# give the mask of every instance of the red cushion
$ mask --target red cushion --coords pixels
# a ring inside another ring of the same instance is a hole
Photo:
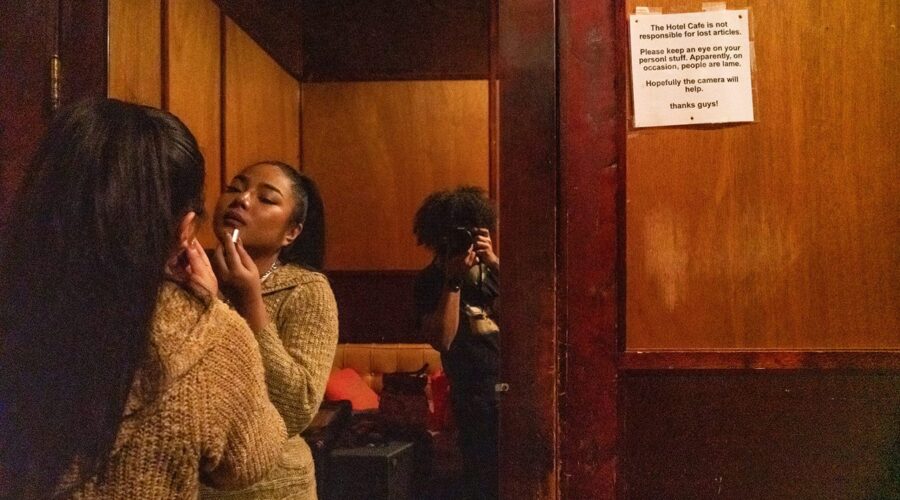
[[[371,389],[354,369],[350,368],[346,368],[332,372],[327,383],[325,395],[325,399],[331,401],[350,400],[353,410],[365,410],[378,409],[379,405],[379,399],[377,394]]]

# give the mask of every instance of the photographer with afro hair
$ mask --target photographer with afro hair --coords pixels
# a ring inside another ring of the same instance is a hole
[[[496,214],[483,190],[473,187],[461,187],[451,191],[439,191],[428,196],[415,215],[414,232],[419,243],[434,253],[433,261],[418,276],[415,288],[415,302],[419,329],[441,354],[442,362],[450,381],[452,408],[459,432],[459,444],[463,457],[469,498],[497,498],[497,471],[498,405],[495,389],[499,368],[499,329],[497,325],[497,311],[499,292],[499,259],[493,249],[491,234],[496,228]]]

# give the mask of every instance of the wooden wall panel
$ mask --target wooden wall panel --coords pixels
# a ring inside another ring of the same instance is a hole
[[[487,79],[489,74],[491,10],[492,1],[480,0],[407,0],[400,2],[389,0],[351,0],[342,2],[322,1],[303,1],[303,81],[422,80]]]
[[[623,400],[623,499],[671,498],[718,498],[741,499],[782,498],[812,499],[831,498],[896,498],[900,488],[900,378],[897,373],[764,373],[758,372],[724,373],[720,372],[663,374],[651,373],[626,375],[622,380]]]
[[[429,263],[430,254],[416,244],[412,231],[412,221],[416,209],[430,192],[463,184],[488,188],[488,81],[432,81],[311,84],[303,84],[303,132],[304,168],[320,185],[326,204],[328,230],[326,266],[336,270],[403,270],[420,269]]]
[[[162,100],[161,63],[161,4],[159,0],[108,0],[109,35],[108,95],[126,101],[160,107]]]
[[[226,145],[224,153],[226,182],[240,169],[252,163],[263,160],[279,160],[299,167],[300,151],[300,83],[284,70],[245,33],[229,19],[226,23],[225,86],[225,133]]]
[[[206,175],[205,198],[208,217],[200,234],[201,242],[208,247],[216,246],[209,222],[222,185],[221,135],[220,12],[212,0],[199,0],[188,2],[168,2],[167,26],[168,58],[167,82],[169,111],[180,117],[196,137],[206,162]]]
[[[332,286],[340,315],[340,334],[339,341],[343,343],[428,343],[428,339],[423,338],[416,329],[416,317],[414,301],[414,285],[418,271],[329,271],[327,274]]]
[[[900,22],[900,2],[795,1],[762,0],[729,2],[729,8],[752,7],[751,24],[755,32],[756,71],[754,75],[757,123],[630,130],[627,141],[627,344],[629,349],[741,348],[856,349],[900,348],[900,195],[897,121],[900,49],[893,26]],[[630,13],[636,4],[662,7],[664,12],[675,11],[684,1],[626,2]]]
[[[232,20],[278,63],[298,81],[301,77],[301,30],[302,0],[259,1],[255,0],[214,0],[226,15]]]

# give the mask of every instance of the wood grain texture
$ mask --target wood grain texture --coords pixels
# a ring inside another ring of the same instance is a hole
[[[616,360],[621,348],[617,323],[619,306],[618,257],[619,194],[624,118],[618,46],[615,36],[596,37],[596,33],[616,34],[618,10],[613,2],[583,2],[565,1],[559,3],[559,58],[560,198],[559,303],[563,334],[560,370],[560,452],[562,461],[561,498],[614,498],[616,493],[618,426],[618,382]]]
[[[268,160],[278,160],[299,167],[300,151],[300,83],[284,70],[232,21],[228,20],[226,24],[225,87],[225,164],[224,177],[227,182],[242,168],[259,161]]]
[[[488,188],[489,167],[488,148],[488,81],[431,81],[427,82],[386,82],[303,84],[303,129],[304,169],[319,183],[326,204],[327,222],[327,267],[336,270],[410,270],[423,268],[430,260],[430,253],[418,246],[412,233],[413,215],[428,193],[465,184]]]
[[[303,81],[425,80],[488,79],[489,72],[491,1],[479,0],[443,0],[439,2],[428,0],[349,0],[336,2],[326,1],[303,1]]]
[[[160,107],[162,98],[161,53],[161,4],[159,0],[108,0],[109,42],[108,95],[125,101]]]
[[[299,81],[301,77],[301,32],[302,0],[259,1],[255,0],[214,0],[221,10],[247,34],[286,71]]]
[[[220,48],[220,11],[211,0],[198,0],[189,2],[173,1],[168,2],[167,26],[168,56],[168,80],[166,84],[168,96],[168,109],[185,123],[195,136],[205,159],[206,168],[205,191],[205,204],[208,216],[212,214],[221,189],[222,166],[221,147],[221,87]],[[208,217],[198,237],[207,248],[216,246],[209,221],[212,217]]]
[[[668,374],[629,374],[622,378],[624,425],[622,481],[626,484],[620,499],[674,498],[785,499],[860,498],[896,498],[900,488],[900,384],[899,374],[795,373],[680,373]]]
[[[900,3],[884,1],[854,2],[802,0],[790,3],[762,0],[729,2],[729,8],[750,7],[755,43],[756,122],[750,124],[629,130],[627,145],[627,343],[629,349],[700,349],[739,348],[814,349],[900,349],[900,195],[897,121],[900,47],[895,26],[900,20]],[[684,2],[655,0],[641,3],[671,12]],[[638,2],[628,1],[629,12]]]
[[[558,365],[559,353],[557,311],[557,219],[558,157],[556,11],[554,2],[531,0],[513,1],[499,4],[499,46],[498,77],[500,81],[500,224],[503,229],[502,338],[501,380],[510,383],[510,389],[501,399],[500,452],[501,499],[554,499],[559,494],[558,417]]]

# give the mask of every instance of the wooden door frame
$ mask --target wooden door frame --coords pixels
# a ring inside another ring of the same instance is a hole
[[[529,1],[501,2],[499,17],[500,143],[500,218],[504,236],[503,349],[502,377],[512,385],[501,405],[501,497],[506,498],[611,498],[616,496],[618,460],[617,362],[621,348],[620,258],[621,224],[621,162],[624,140],[623,72],[621,66],[619,2]]]
[[[556,44],[556,13],[554,0],[500,1],[498,10],[499,48],[497,73],[499,84],[500,173],[499,178],[500,226],[503,238],[503,291],[501,320],[503,327],[501,378],[511,386],[501,399],[500,436],[500,498],[556,498],[558,493],[557,406],[558,341],[557,292],[557,196],[558,176]]]
[[[503,401],[501,423],[501,483],[503,498],[611,498],[615,496],[618,461],[617,362],[620,350],[620,243],[621,157],[624,141],[624,103],[619,39],[618,2],[561,2],[516,2],[515,8],[500,6],[501,156],[501,225],[505,234],[503,376],[513,387]]]
[[[624,442],[621,379],[630,374],[652,372],[675,375],[698,370],[734,375],[764,369],[773,374],[789,372],[862,372],[875,374],[900,371],[900,351],[719,351],[625,352],[625,188],[627,23],[624,1],[598,2],[528,0],[500,7],[500,87],[501,223],[504,233],[503,376],[513,387],[504,399],[501,412],[501,490],[504,498],[612,498],[625,496],[620,457]]]

